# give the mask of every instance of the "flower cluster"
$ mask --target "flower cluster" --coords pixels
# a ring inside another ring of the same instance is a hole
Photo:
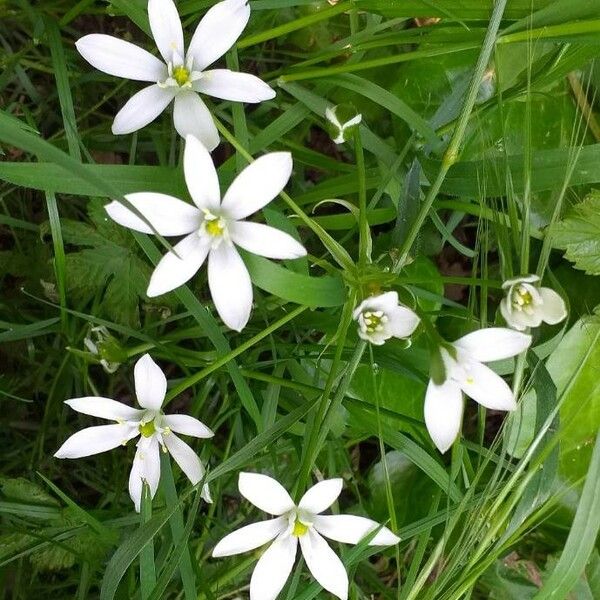
[[[106,213],[118,224],[138,232],[181,238],[161,259],[150,278],[147,293],[151,298],[169,292],[190,281],[206,261],[209,287],[216,310],[227,327],[240,332],[250,319],[253,301],[252,281],[243,256],[245,252],[275,259],[298,259],[308,253],[293,236],[265,224],[246,220],[279,196],[291,177],[294,162],[289,151],[264,154],[240,172],[223,195],[211,153],[219,143],[218,129],[201,94],[232,101],[255,103],[272,99],[276,93],[256,76],[220,68],[207,69],[235,44],[248,22],[251,10],[246,0],[225,0],[214,5],[199,23],[186,50],[180,18],[173,0],[148,0],[149,27],[162,59],[126,41],[100,34],[87,35],[77,42],[77,49],[90,64],[107,74],[152,84],[135,94],[116,115],[112,128],[114,134],[131,134],[153,121],[174,101],[173,126],[185,140],[183,168],[192,203],[166,194],[142,191],[108,203]],[[424,421],[436,448],[445,453],[460,434],[465,394],[486,408],[507,411],[516,409],[515,392],[487,363],[512,358],[526,351],[533,339],[527,329],[560,322],[567,316],[565,303],[555,291],[538,285],[538,276],[528,275],[506,281],[500,311],[508,326],[476,330],[451,343],[441,339],[427,316],[401,303],[395,289],[365,298],[353,310],[360,342],[381,346],[393,338],[408,340],[422,325],[431,349],[431,376],[424,399]],[[299,545],[308,569],[323,588],[342,600],[348,598],[348,577],[343,564],[324,538],[354,545],[368,536],[370,545],[385,546],[397,544],[400,538],[372,520],[356,515],[322,514],[335,503],[342,489],[342,479],[323,480],[308,490],[297,504],[279,483],[266,475],[242,472],[238,484],[241,495],[274,518],[246,526],[225,536],[213,549],[213,557],[233,556],[271,543],[257,563],[250,584],[250,600],[276,600],[294,566]],[[203,483],[206,472],[196,452],[176,434],[206,439],[214,433],[193,416],[162,413],[168,379],[147,353],[138,360],[134,369],[135,388],[139,409],[108,398],[92,396],[65,401],[75,411],[114,423],[86,428],[70,436],[55,454],[56,458],[77,458],[95,455],[138,439],[129,481],[129,493],[139,512],[145,483],[154,497],[160,481],[160,450],[171,455],[194,486]],[[105,329],[96,328],[85,342],[88,352],[111,374],[126,360]],[[336,143],[343,143],[358,132],[362,117],[349,107],[327,108],[326,116]],[[201,491],[206,502],[213,502],[206,484]]]

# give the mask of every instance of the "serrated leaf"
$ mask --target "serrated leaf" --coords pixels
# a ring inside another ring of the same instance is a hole
[[[564,257],[575,263],[574,267],[583,270],[589,275],[600,275],[600,191],[594,191],[584,199],[584,201],[576,205],[568,216],[562,221],[556,224],[552,231],[554,246],[567,250]]]

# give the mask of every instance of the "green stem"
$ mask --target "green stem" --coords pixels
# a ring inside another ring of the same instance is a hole
[[[323,429],[322,425],[330,405],[330,398],[338,373],[349,327],[352,321],[352,313],[355,302],[354,294],[351,294],[345,303],[340,323],[335,338],[336,350],[323,391],[320,401],[314,414],[314,419],[308,433],[308,439],[302,459],[296,490],[297,495],[305,489],[309,475],[318,454],[319,438],[319,431]]]
[[[367,195],[366,182],[365,161],[364,152],[361,137],[360,128],[357,127],[354,135],[356,164],[358,177],[359,220],[359,259],[358,264],[360,269],[364,269],[371,259],[370,257],[372,244],[368,220],[367,205]]]
[[[140,551],[140,592],[142,600],[145,600],[150,597],[156,583],[156,571],[154,559],[154,548],[153,539],[150,539]],[[152,500],[149,485],[144,480],[142,491],[142,497],[140,515],[140,526],[142,527],[152,518]]]
[[[399,266],[404,265],[409,257],[409,253],[420,229],[425,221],[439,192],[449,170],[458,159],[460,150],[469,120],[470,115],[474,107],[480,87],[494,47],[504,11],[508,0],[498,0],[495,5],[479,57],[476,64],[465,101],[448,147],[444,155],[441,167],[435,180],[430,188],[417,217],[400,250]]]

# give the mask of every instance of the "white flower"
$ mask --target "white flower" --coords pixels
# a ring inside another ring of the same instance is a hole
[[[262,208],[277,196],[287,183],[292,171],[292,156],[286,152],[277,152],[264,155],[244,169],[235,179],[221,201],[218,177],[209,153],[196,138],[188,136],[185,149],[184,168],[187,185],[196,207],[173,197],[157,193],[136,193],[126,196],[127,200],[141,212],[162,236],[187,236],[173,247],[176,253],[168,252],[158,264],[151,278],[147,294],[152,297],[166,293],[184,284],[198,271],[208,256],[208,281],[215,307],[225,324],[232,329],[241,331],[249,319],[253,296],[249,273],[235,246],[239,246],[249,252],[270,258],[291,259],[304,256],[307,252],[295,239],[286,233],[266,225],[242,220]],[[115,201],[105,207],[111,218],[120,224],[140,232],[152,233],[151,229],[139,218],[122,204]]]
[[[215,434],[199,420],[187,415],[164,415],[161,409],[168,383],[163,373],[147,353],[137,361],[134,370],[135,388],[138,401],[142,409],[137,409],[111,399],[100,397],[82,397],[65,401],[71,408],[81,413],[117,422],[113,424],[90,427],[82,430],[69,437],[54,456],[58,458],[78,458],[94,455],[118,447],[139,436],[139,440],[129,479],[129,489],[136,511],[140,510],[143,481],[147,483],[153,498],[158,486],[160,477],[160,448],[169,453],[194,485],[201,481],[204,475],[204,468],[195,452],[174,433],[178,433],[201,438],[210,438]],[[211,502],[209,488],[205,485],[201,495],[207,502]]]
[[[87,35],[78,40],[76,46],[80,54],[95,68],[111,75],[152,84],[134,95],[117,114],[112,127],[113,134],[126,134],[139,130],[157,118],[174,99],[174,126],[182,138],[192,133],[211,151],[219,144],[219,134],[209,111],[198,94],[200,93],[226,100],[255,103],[273,98],[276,92],[254,75],[223,69],[205,70],[230,49],[242,33],[249,19],[250,9],[246,0],[224,0],[211,7],[198,25],[186,52],[181,22],[173,0],[149,0],[148,11],[151,31],[163,61],[138,46],[111,36],[100,34]]]
[[[265,475],[252,473],[240,473],[238,485],[241,494],[260,509],[277,517],[270,520],[258,522],[241,528],[223,538],[213,550],[213,557],[230,556],[252,550],[274,540],[258,561],[252,575],[250,587],[250,600],[274,600],[284,586],[293,568],[299,542],[305,561],[312,574],[322,587],[342,600],[346,600],[348,593],[348,577],[343,564],[322,536],[341,542],[355,544],[380,527],[377,523],[364,517],[349,515],[324,515],[320,514],[335,502],[341,492],[343,479],[332,479],[319,482],[307,491],[296,506],[286,490],[275,480]],[[368,545],[393,545],[401,540],[388,529],[383,526]]]
[[[541,279],[535,275],[528,275],[508,280],[501,287],[507,292],[500,304],[500,311],[509,326],[520,331],[524,330],[530,327],[537,327],[543,322],[553,325],[558,323],[566,318],[567,312],[565,303],[561,296],[552,289],[545,287],[536,288],[534,284]]]
[[[510,411],[517,407],[513,392],[505,381],[484,363],[516,356],[528,348],[531,342],[531,336],[505,328],[487,328],[470,333],[453,343],[451,349],[440,348],[447,377],[443,383],[437,384],[430,380],[426,393],[424,409],[425,422],[430,435],[440,452],[446,452],[453,443],[459,433],[463,410],[463,392],[484,407],[497,410]]]
[[[380,295],[367,298],[355,309],[353,315],[359,326],[358,333],[361,338],[377,345],[383,345],[386,340],[392,337],[403,338],[409,337],[413,333],[420,321],[419,317],[411,310],[399,303],[397,292],[391,291]]]
[[[362,114],[356,112],[356,110],[351,105],[339,105],[326,108],[325,115],[329,123],[330,134],[335,144],[341,144],[350,139],[362,121]]]

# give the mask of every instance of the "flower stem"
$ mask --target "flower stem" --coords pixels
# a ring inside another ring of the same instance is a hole
[[[356,164],[358,177],[359,209],[359,268],[363,268],[371,261],[371,253],[372,243],[367,212],[367,200],[365,162],[364,153],[361,137],[360,128],[357,127],[354,135]]]
[[[154,546],[153,541],[151,538],[140,552],[140,592],[142,600],[145,600],[150,597],[156,583],[156,571],[154,559]],[[150,520],[152,516],[152,500],[148,484],[144,480],[142,491],[142,497],[140,515],[140,526],[142,526]]]
[[[347,335],[352,319],[352,313],[355,302],[355,294],[351,293],[343,308],[340,324],[335,335],[336,350],[321,397],[316,409],[312,423],[307,423],[308,435],[308,441],[303,452],[300,470],[295,490],[297,495],[305,489],[310,472],[318,455],[319,441],[325,428],[324,420],[328,411],[331,402],[330,397],[337,378]]]

